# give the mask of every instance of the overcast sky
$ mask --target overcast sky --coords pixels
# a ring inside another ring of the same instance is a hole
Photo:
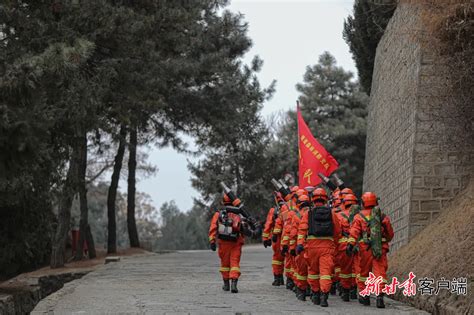
[[[316,64],[319,55],[326,51],[334,55],[339,65],[355,73],[355,67],[347,46],[342,37],[343,21],[352,12],[353,0],[314,0],[298,1],[292,0],[282,1],[260,0],[233,0],[228,8],[230,11],[242,13],[249,26],[248,36],[253,40],[253,47],[247,54],[244,61],[249,63],[255,55],[259,55],[264,61],[263,70],[258,74],[262,86],[268,86],[273,79],[277,81],[276,92],[271,100],[266,102],[262,111],[263,116],[294,107],[298,94],[294,85],[301,81],[307,65]],[[171,148],[150,150],[149,162],[157,167],[158,171],[155,176],[139,181],[137,189],[150,195],[157,209],[166,201],[174,200],[182,211],[188,211],[192,206],[194,197],[200,195],[191,187],[190,174],[187,168],[187,161],[190,157],[177,153]]]

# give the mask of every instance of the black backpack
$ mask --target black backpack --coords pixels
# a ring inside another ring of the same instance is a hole
[[[308,227],[309,225],[308,235],[311,235],[319,237],[323,237],[333,236],[333,229],[332,212],[330,208],[323,206],[318,206],[320,207],[315,207],[309,211],[308,216]]]

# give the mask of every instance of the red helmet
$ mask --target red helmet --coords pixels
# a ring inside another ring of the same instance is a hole
[[[298,186],[292,186],[290,190],[293,194],[295,192],[300,189],[299,188]]]
[[[361,196],[363,207],[365,208],[374,207],[374,206],[378,205],[378,199],[375,193],[370,192],[366,192]]]
[[[283,197],[281,193],[277,191],[275,191],[274,194],[277,201],[278,202],[284,202],[284,201]]]
[[[312,196],[312,201],[323,200],[323,201],[327,201],[328,199],[328,197],[325,189],[321,188],[317,188],[313,191]]]
[[[304,189],[299,189],[296,191],[296,195],[299,197],[303,195],[307,195],[309,193]]]
[[[304,194],[303,194],[298,197],[298,201],[297,203],[299,204],[305,202],[309,202],[309,199],[308,195]]]
[[[232,202],[228,195],[225,193],[224,192],[223,199],[223,204],[231,204]]]
[[[356,204],[357,202],[358,201],[356,196],[352,194],[346,194],[343,199],[342,201],[345,207],[346,206]]]
[[[351,194],[355,195],[354,194],[354,193],[351,188],[344,188],[340,193],[341,197],[344,197],[344,195]]]

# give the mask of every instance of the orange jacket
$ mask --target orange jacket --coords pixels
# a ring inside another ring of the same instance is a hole
[[[284,225],[282,233],[281,244],[281,246],[290,245],[290,238],[292,223],[296,214],[294,210],[288,210],[287,213],[286,220],[284,221]]]
[[[338,250],[341,251],[345,251],[348,243],[350,240],[350,229],[351,227],[348,219],[350,214],[350,210],[343,208],[345,209],[340,208],[343,210],[336,212],[336,216],[340,224],[341,228],[341,237],[338,242]]]
[[[354,244],[362,235],[363,231],[369,232],[368,224],[360,215],[356,215],[351,226],[350,233],[350,238],[349,243]],[[382,222],[382,249],[389,251],[389,242],[393,239],[394,233],[389,217],[384,214]],[[361,210],[361,212],[366,218],[370,220],[371,212],[371,208]],[[368,247],[368,245],[360,241],[361,247]]]
[[[280,212],[275,222],[275,224],[272,231],[272,234],[282,234],[283,232],[284,227],[285,223],[288,219],[288,214],[289,214],[288,210],[289,210],[288,206],[285,204],[280,207]]]
[[[268,212],[264,228],[262,235],[263,240],[266,240],[271,239],[274,226],[275,226],[276,220],[274,217],[275,209],[273,206]]]
[[[300,222],[298,230],[298,236],[297,245],[303,245],[307,242],[307,246],[313,247],[324,248],[336,248],[336,244],[338,243],[341,236],[341,228],[340,223],[334,211],[331,211],[332,215],[333,229],[333,237],[320,237],[308,236],[309,225],[308,224],[309,215],[309,211],[306,211],[303,215]]]
[[[211,220],[211,222],[209,230],[209,242],[212,243],[216,242],[216,240],[225,242],[229,242],[230,241],[218,240],[218,227],[219,211],[216,211],[213,216]],[[244,237],[242,233],[239,234],[238,242],[240,243],[244,243]],[[232,213],[228,213],[229,217],[239,217],[239,219],[240,219],[239,215]]]
[[[293,214],[292,219],[289,236],[289,245],[290,243],[289,250],[294,249],[296,248],[298,235],[299,227],[301,220],[303,216],[309,209],[308,207],[304,207]]]

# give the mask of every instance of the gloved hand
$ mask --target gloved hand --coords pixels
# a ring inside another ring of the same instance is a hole
[[[290,255],[294,257],[298,254],[296,252],[295,249],[291,249],[290,251]]]
[[[352,256],[354,247],[354,245],[349,243],[349,245],[348,243],[346,249],[346,253],[348,256]]]
[[[302,252],[304,251],[304,246],[302,244],[298,244],[296,248],[296,254],[298,254],[298,255]]]
[[[278,239],[278,235],[274,234],[272,236],[272,242],[276,243]]]
[[[271,246],[271,242],[273,242],[269,239],[265,240],[263,242],[264,247],[266,248],[270,246]]]
[[[211,243],[210,244],[210,248],[212,251],[216,251],[216,244],[217,243],[213,242]]]
[[[281,253],[284,257],[288,252],[288,248],[289,249],[287,245],[284,245],[282,248]]]

